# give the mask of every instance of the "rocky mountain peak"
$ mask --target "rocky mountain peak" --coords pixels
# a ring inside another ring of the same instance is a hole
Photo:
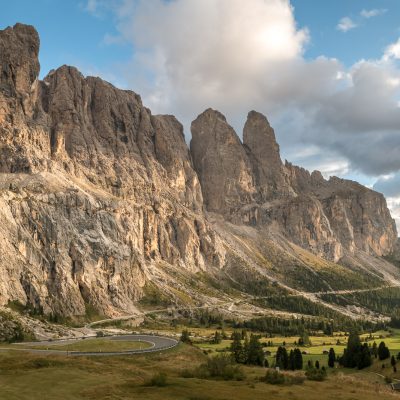
[[[192,137],[190,146],[194,167],[201,182],[203,195],[206,207],[210,211],[228,214],[242,205],[251,202],[252,196],[255,191],[250,162],[238,136],[232,127],[226,122],[226,118],[219,112],[208,108],[193,121],[191,127]]]
[[[392,251],[397,239],[397,232],[383,196],[356,183],[340,179],[325,180],[317,171],[312,173],[288,163],[282,164],[274,132],[264,115],[251,110],[244,127],[243,142],[221,112],[208,108],[193,121],[190,152],[185,142],[181,123],[171,115],[154,115],[143,105],[139,95],[131,91],[121,90],[99,78],[85,77],[74,67],[64,66],[50,72],[44,81],[39,81],[39,38],[33,27],[18,24],[0,32],[0,221],[7,221],[0,225],[0,305],[14,299],[50,314],[83,315],[88,304],[103,314],[112,315],[121,311],[133,313],[148,281],[165,289],[169,297],[185,298],[185,290],[208,302],[204,295],[185,286],[189,276],[201,271],[211,274],[221,269],[243,276],[248,273],[243,267],[260,261],[248,261],[254,253],[262,254],[268,264],[273,253],[290,251],[297,245],[317,255],[336,262],[345,257],[373,260]],[[266,242],[275,249],[264,252]]]
[[[310,249],[316,254],[337,261],[348,252],[353,253],[359,249],[366,252],[384,255],[391,251],[397,238],[396,228],[393,220],[381,195],[354,182],[332,177],[327,182],[319,171],[310,172],[287,162],[283,165],[274,131],[264,115],[255,111],[250,112],[244,127],[242,143],[233,129],[219,112],[208,109],[192,123],[191,152],[195,169],[199,177],[205,202],[206,209],[223,215],[228,220],[237,224],[249,224],[264,230],[273,228],[301,246]]]
[[[36,90],[36,83],[40,68],[38,57],[40,40],[37,31],[31,26],[21,24],[17,23],[14,27],[9,27],[0,32],[0,54],[1,58],[0,71],[0,87],[2,95],[0,98],[0,123],[5,122],[12,122],[20,119],[20,113],[28,115],[32,114],[33,103]],[[9,112],[11,107],[15,111],[11,116]]]
[[[40,67],[38,59],[39,48],[40,42],[38,34],[34,27],[17,23],[14,27],[9,27],[2,31],[0,35],[0,52],[2,59],[2,68],[0,76],[0,81],[2,90],[9,90],[11,94],[16,93],[21,94],[29,91],[37,78],[39,73]]]
[[[251,152],[260,164],[268,170],[268,167],[277,168],[281,163],[279,146],[276,140],[275,134],[266,117],[261,113],[254,111],[249,111],[246,122],[244,126],[243,135],[243,144],[248,147]]]

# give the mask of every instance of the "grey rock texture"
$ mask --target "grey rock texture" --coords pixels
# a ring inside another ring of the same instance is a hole
[[[291,241],[322,257],[337,261],[345,254],[354,254],[360,251],[373,256],[386,255],[392,251],[397,235],[383,196],[355,183],[334,178],[327,181],[317,172],[312,173],[282,162],[273,130],[263,115],[251,111],[245,126],[243,143],[221,113],[208,109],[192,123],[192,140],[189,151],[184,138],[182,125],[172,116],[152,115],[135,92],[118,89],[98,78],[84,76],[75,68],[63,65],[39,82],[39,38],[33,27],[19,24],[0,33],[0,305],[15,300],[48,314],[83,315],[93,307],[99,314],[113,316],[122,313],[139,313],[137,306],[149,281],[163,290],[175,301],[207,303],[207,296],[191,289],[189,284],[196,274],[230,269],[233,258],[237,264],[251,264],[245,253],[226,239],[233,223],[250,240],[256,234],[245,226],[255,228],[272,243],[274,235],[285,238],[288,249]]]
[[[198,173],[203,191],[205,205],[208,211],[219,213],[231,222],[256,226],[260,229],[279,231],[291,241],[322,257],[337,262],[347,253],[353,254],[359,250],[375,255],[387,255],[393,251],[397,238],[396,226],[390,215],[383,195],[366,188],[358,183],[334,177],[326,181],[318,170],[312,173],[288,163],[284,165],[281,160],[274,132],[264,115],[254,111],[249,112],[243,134],[243,145],[221,113],[208,109],[192,123],[192,135],[191,150],[195,168]]]
[[[192,167],[191,157],[185,142],[181,124],[173,116],[154,116],[142,104],[140,97],[131,91],[119,90],[98,78],[84,78],[75,68],[64,66],[50,73],[42,82],[38,81],[38,36],[32,27],[18,25],[0,32],[2,64],[0,102],[1,106],[0,161],[1,170],[0,181],[1,224],[0,229],[0,268],[2,272],[0,301],[18,300],[32,305],[47,314],[82,315],[89,304],[104,315],[112,315],[120,310],[131,313],[136,311],[135,303],[141,297],[151,264],[165,262],[193,272],[222,265],[224,256],[216,237],[204,217],[202,195],[198,178]]]

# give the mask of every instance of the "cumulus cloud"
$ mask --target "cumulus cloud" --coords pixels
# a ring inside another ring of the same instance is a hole
[[[384,60],[387,61],[391,59],[400,59],[400,38],[394,43],[389,45],[385,50],[384,56]]]
[[[188,138],[190,122],[206,108],[211,107],[221,110],[240,135],[247,112],[253,108],[266,114],[274,126],[285,157],[308,168],[322,169],[325,174],[345,175],[350,171],[372,177],[400,172],[400,72],[399,68],[400,40],[382,49],[382,58],[375,60],[361,60],[350,68],[343,66],[339,60],[322,57],[308,61],[302,56],[311,38],[307,28],[297,26],[289,0],[252,0],[251,6],[244,6],[242,0],[124,0],[101,3],[97,0],[97,11],[99,3],[113,12],[119,36],[106,37],[105,42],[112,44],[121,41],[132,43],[134,50],[131,61],[122,72],[128,86],[142,95],[144,101],[155,113],[173,113],[183,122]],[[373,17],[377,10],[364,10],[364,18]]]
[[[146,92],[150,85],[153,89],[150,99],[152,107],[164,111],[174,108],[182,113],[197,112],[208,105],[223,106],[226,102],[233,106],[249,99],[257,94],[261,77],[271,90],[277,91],[277,85],[262,77],[277,69],[286,69],[292,61],[300,60],[304,46],[308,39],[308,32],[304,30],[297,30],[290,5],[287,1],[277,0],[264,1],[254,0],[251,7],[244,7],[241,0],[207,0],[200,2],[196,0],[179,0],[171,2],[156,1],[140,1],[132,18],[121,22],[121,35],[132,40],[137,50],[132,67],[136,72],[144,67],[144,75],[151,71],[150,82],[146,82],[146,76],[131,74],[132,84]]]
[[[336,27],[339,31],[346,32],[357,27],[357,24],[349,17],[345,17],[341,18]]]
[[[390,208],[392,216],[395,220],[397,225],[398,232],[400,232],[400,172],[396,173],[393,173],[379,178],[374,185],[373,189],[385,194],[389,208]]]
[[[395,219],[397,227],[397,231],[400,232],[400,197],[396,198],[389,198],[391,197],[387,198],[387,202],[388,206],[391,211],[391,214],[394,219]]]
[[[360,13],[361,16],[368,19],[374,17],[385,14],[387,11],[387,9],[371,9],[369,10],[363,9]]]

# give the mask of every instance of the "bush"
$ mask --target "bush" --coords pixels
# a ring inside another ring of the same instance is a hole
[[[191,333],[186,329],[184,331],[183,329],[180,339],[182,343],[192,344],[192,342],[190,338]]]
[[[287,383],[293,385],[303,384],[305,380],[305,378],[303,374],[301,375],[298,374],[294,375],[288,375],[287,378]]]
[[[162,387],[167,386],[167,376],[165,373],[161,372],[160,372],[156,374],[144,385],[147,386],[153,386]]]
[[[308,380],[315,381],[322,381],[326,379],[327,375],[327,373],[325,369],[323,368],[321,369],[311,368],[307,370],[305,374]]]
[[[269,384],[277,385],[280,384],[284,384],[285,382],[285,376],[284,374],[279,372],[276,370],[268,370],[263,380],[265,382]]]
[[[230,356],[226,354],[219,354],[215,356],[208,358],[207,362],[201,365],[191,374],[190,371],[185,371],[184,374],[188,377],[193,377],[189,375],[192,375],[203,379],[216,378],[221,378],[225,380],[235,380],[239,381],[245,379],[245,375],[242,368],[234,362]]]
[[[266,383],[276,385],[294,385],[301,384],[303,383],[305,379],[303,375],[297,374],[284,374],[276,370],[268,370],[266,373],[265,377],[260,380],[264,381]]]

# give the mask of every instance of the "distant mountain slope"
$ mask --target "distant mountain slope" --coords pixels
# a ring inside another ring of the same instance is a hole
[[[182,125],[172,116],[155,116],[143,105],[139,96],[131,91],[120,90],[98,78],[84,77],[73,67],[63,66],[49,74],[43,81],[39,81],[39,39],[34,27],[19,24],[0,32],[0,303],[19,302],[38,313],[66,316],[83,315],[93,309],[100,315],[141,314],[143,308],[160,303],[196,308],[212,305],[231,315],[244,316],[262,312],[274,312],[275,308],[254,303],[254,297],[273,293],[298,295],[312,303],[323,303],[319,297],[305,292],[361,288],[397,284],[400,270],[380,257],[392,254],[398,234],[383,196],[356,183],[335,178],[325,181],[319,172],[310,173],[289,163],[282,164],[273,130],[263,115],[251,111],[245,126],[243,144],[219,112],[208,109],[193,122],[190,152],[185,142]],[[356,316],[353,312],[333,302],[328,306],[339,312]]]

